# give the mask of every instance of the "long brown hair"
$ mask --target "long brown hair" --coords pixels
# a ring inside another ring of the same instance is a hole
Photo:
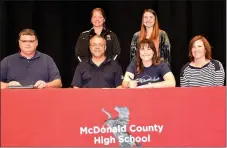
[[[144,72],[144,66],[142,60],[140,56],[140,51],[145,45],[146,43],[150,49],[151,48],[154,53],[152,59],[151,58],[152,62],[152,65],[158,65],[160,62],[160,58],[158,56],[157,51],[155,47],[154,42],[152,40],[144,39],[140,41],[138,45],[138,48],[136,56],[137,56],[136,59],[136,73],[138,74],[142,72]]]
[[[194,44],[197,40],[201,40],[203,42],[206,52],[205,54],[205,58],[209,60],[211,59],[211,46],[208,41],[205,37],[201,35],[196,35],[198,36],[193,37],[190,42],[189,45],[189,58],[191,62],[194,61],[194,58],[192,54],[192,49]]]
[[[139,41],[140,41],[146,38],[147,33],[146,28],[144,24],[144,15],[146,12],[150,12],[151,13],[155,16],[155,20],[153,30],[151,35],[149,39],[152,40],[157,40],[159,36],[159,29],[160,31],[159,26],[157,15],[155,11],[151,9],[145,9],[142,16],[141,29],[139,35]]]

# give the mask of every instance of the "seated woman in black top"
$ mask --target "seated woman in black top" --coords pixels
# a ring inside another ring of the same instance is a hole
[[[88,60],[91,56],[91,54],[89,48],[89,41],[93,36],[98,35],[99,35],[105,38],[106,42],[107,50],[106,48],[106,53],[105,53],[108,59],[112,59],[115,60],[119,57],[121,50],[119,42],[117,37],[115,33],[109,30],[105,27],[105,14],[102,8],[96,8],[92,10],[91,15],[91,22],[93,26],[94,27],[89,30],[85,31],[81,33],[77,41],[75,49],[76,57],[79,62]]]
[[[206,38],[200,35],[198,35],[193,38],[190,42],[189,47],[189,54],[190,62],[189,62],[182,67],[180,75],[180,83],[181,87],[205,86],[221,86],[224,84],[224,80],[225,74],[222,64],[217,60],[212,59],[211,56],[211,47],[209,43]]]
[[[122,85],[122,87],[127,88],[152,88],[171,87],[175,87],[176,84],[175,79],[167,64],[164,62],[160,61],[160,60],[157,55],[157,51],[154,44],[152,40],[145,39],[141,41],[140,41],[138,46],[137,55],[136,61],[132,62],[131,62],[126,71]]]

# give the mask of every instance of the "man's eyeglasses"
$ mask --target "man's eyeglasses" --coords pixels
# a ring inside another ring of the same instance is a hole
[[[104,47],[106,45],[102,44],[92,44],[89,46],[96,47]]]
[[[21,41],[23,43],[33,43],[37,40],[18,40]]]

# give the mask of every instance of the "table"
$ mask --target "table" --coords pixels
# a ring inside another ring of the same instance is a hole
[[[226,96],[225,87],[170,88],[144,89],[74,89],[70,88],[28,89],[1,89],[1,146],[101,146],[117,146],[125,144],[135,144],[135,140],[142,146],[226,146]],[[106,123],[118,123],[109,127]],[[111,116],[108,121],[108,112]],[[118,109],[120,113],[114,109]],[[113,134],[120,134],[116,136]]]

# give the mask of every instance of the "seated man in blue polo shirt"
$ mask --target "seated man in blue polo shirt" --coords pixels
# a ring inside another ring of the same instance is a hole
[[[73,88],[112,88],[121,87],[122,80],[123,76],[121,67],[120,66],[117,61],[113,60],[107,58],[105,54],[106,48],[106,40],[102,37],[98,35],[96,35],[90,39],[89,44],[90,49],[92,57],[89,60],[79,63],[75,71],[74,78],[73,76],[72,84]]]
[[[9,56],[5,57],[1,62],[1,72],[0,78],[1,84],[1,88],[7,88],[10,86],[17,86],[34,85],[35,88],[56,87],[61,87],[62,85],[60,74],[58,69],[55,63],[51,57],[47,55],[36,50],[36,48],[38,45],[38,39],[36,34],[34,30],[30,29],[25,29],[20,32],[19,37],[19,44],[20,50],[19,52]]]

